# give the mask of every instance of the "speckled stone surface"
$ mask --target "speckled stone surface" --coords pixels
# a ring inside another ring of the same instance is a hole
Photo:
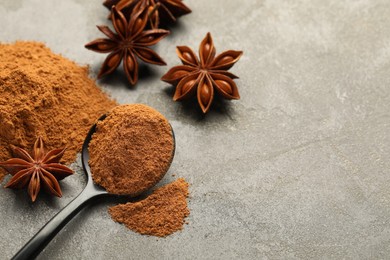
[[[158,238],[139,235],[112,221],[107,212],[108,207],[118,202],[114,199],[104,199],[85,209],[64,228],[40,255],[39,259],[344,259],[384,259],[390,256],[390,6],[389,0],[299,0],[295,1],[275,0],[185,0],[194,12],[182,18],[169,37],[155,48],[168,63],[168,67],[148,66],[135,89],[129,87],[121,71],[97,83],[120,103],[144,103],[156,108],[170,120],[176,135],[177,151],[171,168],[159,186],[182,176],[191,184],[190,216],[184,230],[166,238]],[[52,50],[91,68],[91,77],[95,77],[104,56],[84,49],[84,43],[102,36],[94,25],[107,23],[107,11],[99,1],[71,0],[0,0],[0,41],[9,43],[19,39],[44,41]],[[188,45],[197,49],[199,43],[209,30],[212,34],[218,52],[229,49],[244,50],[244,57],[230,70],[241,77],[237,82],[242,97],[239,101],[218,103],[205,118],[196,108],[171,101],[172,88],[158,80],[168,68],[179,63],[174,50],[176,45]],[[53,216],[81,191],[85,182],[78,160],[72,166],[78,173],[62,182],[64,198],[60,199],[41,196],[35,204],[30,204],[25,193],[0,188],[0,259],[8,259]]]

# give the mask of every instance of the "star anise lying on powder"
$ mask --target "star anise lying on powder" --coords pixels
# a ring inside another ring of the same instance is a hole
[[[17,147],[13,147],[13,152],[15,157],[4,162],[0,162],[0,167],[3,168],[13,176],[5,187],[8,188],[20,189],[26,187],[30,196],[34,203],[42,185],[46,192],[61,198],[62,194],[58,181],[74,173],[73,171],[67,167],[59,163],[66,149],[55,149],[46,153],[43,140],[39,137],[36,141],[33,147],[32,156],[24,149]]]
[[[158,54],[148,47],[154,45],[167,35],[169,34],[169,31],[160,29],[144,30],[147,22],[148,12],[146,8],[141,8],[127,21],[123,14],[114,7],[112,8],[111,15],[112,21],[116,34],[106,26],[97,26],[100,31],[105,34],[108,38],[103,38],[97,39],[85,45],[86,48],[96,52],[105,53],[110,53],[105,60],[98,75],[98,78],[111,73],[118,67],[123,58],[123,67],[129,82],[134,85],[138,79],[138,62],[136,56],[147,63],[159,65],[167,65]]]
[[[183,65],[172,67],[162,78],[162,80],[171,84],[177,85],[173,100],[182,100],[196,94],[200,107],[205,114],[209,109],[214,97],[214,89],[223,97],[227,99],[240,99],[237,87],[233,79],[238,77],[227,71],[238,61],[242,54],[242,51],[234,51],[232,50],[226,51],[216,56],[216,50],[210,33],[208,33],[201,43],[199,49],[199,55],[200,59],[198,59],[192,49],[186,46],[177,46],[177,53],[183,64]]]
[[[183,15],[190,13],[191,9],[186,6],[181,0],[107,0],[103,3],[109,10],[115,5],[117,9],[123,12],[126,16],[130,15],[136,9],[143,5],[147,6],[149,13],[149,20],[151,28],[158,28],[160,23],[165,24],[173,22],[176,22],[177,18]]]

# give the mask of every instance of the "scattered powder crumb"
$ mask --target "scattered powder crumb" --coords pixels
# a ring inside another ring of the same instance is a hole
[[[188,190],[188,183],[182,178],[180,178],[175,181],[160,188],[155,190],[152,194],[145,199],[135,203],[128,203],[114,206],[109,209],[109,212],[114,221],[125,224],[128,228],[141,234],[164,237],[182,229],[185,222],[185,218],[190,214],[187,204]]]

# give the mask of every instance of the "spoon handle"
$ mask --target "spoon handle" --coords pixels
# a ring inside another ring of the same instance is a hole
[[[46,246],[65,225],[93,198],[97,197],[105,193],[89,189],[86,187],[80,194],[56,215],[44,226],[38,232],[30,241],[25,244],[20,250],[12,259],[15,260],[21,260],[34,259]]]

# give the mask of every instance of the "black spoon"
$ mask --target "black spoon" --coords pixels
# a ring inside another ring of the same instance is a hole
[[[12,259],[15,260],[23,260],[34,259],[47,245],[64,226],[86,205],[94,199],[104,196],[114,195],[115,196],[119,195],[109,193],[104,189],[93,182],[91,171],[88,163],[89,159],[89,152],[88,148],[92,137],[96,130],[96,124],[94,124],[89,131],[82,147],[82,163],[84,171],[87,176],[87,184],[83,191],[72,201],[56,215],[43,227],[38,232],[35,236],[28,241]],[[175,147],[175,141],[173,129],[172,130],[172,135],[174,147]],[[103,115],[98,121],[104,120],[107,115]],[[175,148],[173,150],[170,162],[172,162]]]

